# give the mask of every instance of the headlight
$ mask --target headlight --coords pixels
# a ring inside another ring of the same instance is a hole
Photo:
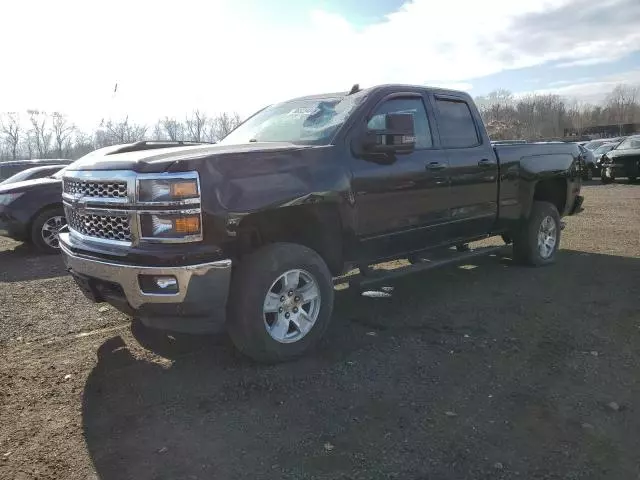
[[[198,198],[199,195],[197,179],[150,179],[148,180],[139,180],[138,189],[139,201],[144,202],[168,202],[177,201],[194,198]]]
[[[23,195],[23,191],[19,193],[0,194],[0,206],[4,206],[8,205],[14,201],[18,198]]]
[[[189,214],[185,213],[177,214],[166,214],[160,213],[156,214],[146,213],[140,216],[141,237],[149,239],[169,239],[180,240],[197,238],[201,238],[201,231],[200,214]]]

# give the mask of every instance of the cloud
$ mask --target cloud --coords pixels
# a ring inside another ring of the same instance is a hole
[[[563,82],[556,82],[556,85],[549,88],[517,93],[518,96],[534,93],[541,94],[556,94],[581,101],[593,103],[598,103],[603,101],[608,93],[612,91],[616,85],[623,84],[636,84],[640,85],[640,69],[623,73],[605,76],[596,80],[591,78],[578,79],[575,83],[566,84]]]
[[[597,65],[605,63],[609,63],[620,59],[622,56],[613,55],[609,57],[600,57],[586,58],[564,62],[555,65],[556,68],[564,68],[586,66],[590,66]]]
[[[102,118],[127,114],[142,121],[151,121],[163,115],[181,115],[195,107],[209,111],[236,110],[245,115],[269,103],[304,94],[348,89],[354,82],[365,86],[390,82],[443,85],[470,89],[473,79],[503,71],[554,62],[578,64],[623,55],[640,48],[640,3],[636,0],[607,0],[592,6],[589,0],[489,0],[409,1],[377,23],[355,26],[348,18],[325,10],[312,10],[305,16],[289,17],[285,2],[270,3],[271,12],[255,0],[183,0],[179,5],[169,0],[114,0],[99,5],[81,0],[23,0],[4,5],[4,17],[16,20],[0,28],[0,44],[13,46],[4,49],[0,99],[3,110],[34,108],[65,111],[84,122],[95,122]],[[113,96],[113,85],[119,83],[118,93]]]

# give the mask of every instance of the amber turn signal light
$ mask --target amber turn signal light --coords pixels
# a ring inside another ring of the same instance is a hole
[[[194,181],[188,181],[184,182],[174,182],[170,183],[171,195],[174,198],[195,197],[198,195],[197,188],[197,183]]]
[[[176,218],[174,221],[174,232],[181,234],[195,234],[200,232],[200,221],[199,216],[188,216]]]

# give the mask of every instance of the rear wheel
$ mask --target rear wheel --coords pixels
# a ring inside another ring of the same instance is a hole
[[[633,177],[629,177],[628,179],[629,183],[635,183],[637,179],[635,176]]]
[[[31,241],[39,251],[49,254],[59,253],[60,249],[58,237],[59,230],[67,224],[63,209],[59,207],[53,207],[45,210],[38,214],[32,223],[31,234]]]
[[[228,330],[234,343],[239,350],[255,360],[271,363],[289,360],[306,352],[318,342],[326,330],[332,314],[334,295],[332,277],[325,262],[315,251],[297,244],[275,243],[264,247],[244,257],[234,272],[228,306],[229,314]]]
[[[551,202],[535,201],[529,218],[514,236],[513,243],[514,259],[522,264],[537,266],[547,265],[555,262],[557,251],[559,247],[561,230],[560,217],[556,208]]]

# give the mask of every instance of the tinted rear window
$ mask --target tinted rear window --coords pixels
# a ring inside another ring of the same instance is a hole
[[[480,139],[469,107],[466,102],[460,101],[441,99],[436,99],[439,116],[439,127],[441,140],[444,148],[462,148],[475,146],[480,144]]]

